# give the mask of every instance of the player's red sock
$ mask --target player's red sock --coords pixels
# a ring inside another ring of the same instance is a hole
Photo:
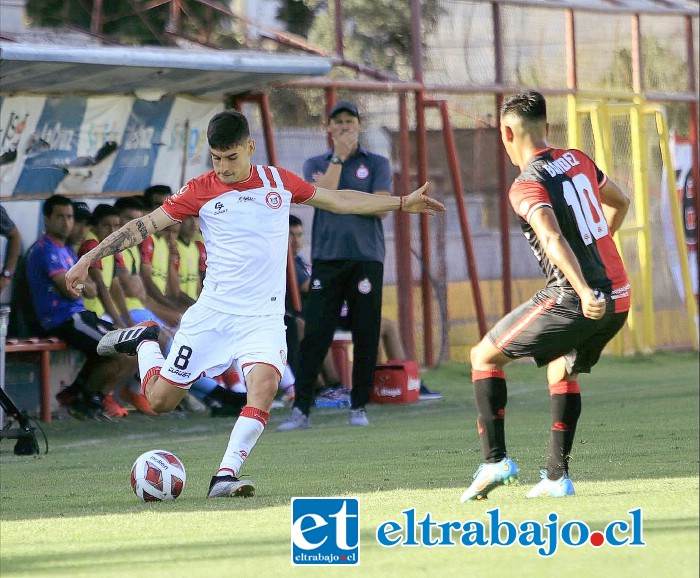
[[[568,469],[569,459],[573,444],[578,419],[581,412],[581,397],[578,382],[574,381],[561,381],[549,386],[551,403],[552,423],[547,462],[547,474],[549,479],[557,481]]]
[[[492,370],[486,371],[472,370],[471,374],[474,387],[476,405],[478,414],[477,425],[484,458],[486,463],[495,463],[502,460],[506,454],[504,420],[507,401],[507,387],[503,370]]]

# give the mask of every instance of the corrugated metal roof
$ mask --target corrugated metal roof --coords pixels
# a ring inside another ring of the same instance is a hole
[[[646,13],[672,15],[684,15],[699,16],[700,6],[700,0],[488,0],[489,3],[494,1],[501,4],[530,6],[544,8],[565,9],[570,8],[583,11],[629,13]]]
[[[156,91],[166,94],[188,94],[202,98],[219,99],[229,93],[234,94],[295,78],[328,74],[332,67],[331,60],[325,57],[232,50],[215,50],[138,47],[78,47],[43,45],[3,42],[0,46],[0,91],[7,93],[19,92],[49,94],[126,94],[142,90]]]

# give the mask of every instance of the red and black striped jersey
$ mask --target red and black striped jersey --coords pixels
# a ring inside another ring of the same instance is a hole
[[[570,286],[569,282],[561,271],[548,259],[538,238],[529,223],[530,216],[538,209],[544,206],[552,208],[563,235],[578,261],[584,277],[591,288],[601,290],[615,301],[615,311],[627,311],[630,305],[630,287],[623,263],[608,229],[601,202],[600,189],[608,178],[585,153],[575,149],[560,149],[546,148],[536,153],[529,161],[510,189],[509,198],[524,233],[547,279],[547,286]]]

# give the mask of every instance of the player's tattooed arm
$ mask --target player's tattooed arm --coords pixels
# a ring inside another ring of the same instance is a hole
[[[160,230],[158,224],[153,217],[153,216],[154,215],[150,214],[147,216],[154,231]],[[145,236],[144,239],[146,238]]]
[[[141,240],[144,240],[149,236],[146,226],[141,219],[137,219],[136,222],[136,226],[141,236]]]
[[[145,240],[148,236],[156,231],[164,229],[176,222],[159,208],[154,211],[147,216],[135,219],[127,223],[118,230],[108,236],[97,246],[85,255],[89,262],[91,264],[106,256],[113,255],[138,244]]]

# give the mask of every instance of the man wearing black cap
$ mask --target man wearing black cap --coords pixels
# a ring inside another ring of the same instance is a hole
[[[314,214],[312,233],[312,273],[305,309],[306,329],[301,348],[300,370],[295,387],[295,404],[289,419],[279,427],[278,432],[310,428],[309,411],[314,402],[314,388],[318,374],[332,341],[343,300],[348,302],[354,354],[349,424],[355,426],[369,426],[365,411],[373,381],[379,341],[382,300],[383,266],[385,247],[381,217],[331,213],[317,208]],[[360,117],[356,104],[340,100],[330,111],[327,129],[333,148],[320,155],[307,159],[304,165],[304,178],[322,188],[332,190],[352,189],[379,195],[391,195],[392,174],[388,159],[370,152],[359,144]]]

